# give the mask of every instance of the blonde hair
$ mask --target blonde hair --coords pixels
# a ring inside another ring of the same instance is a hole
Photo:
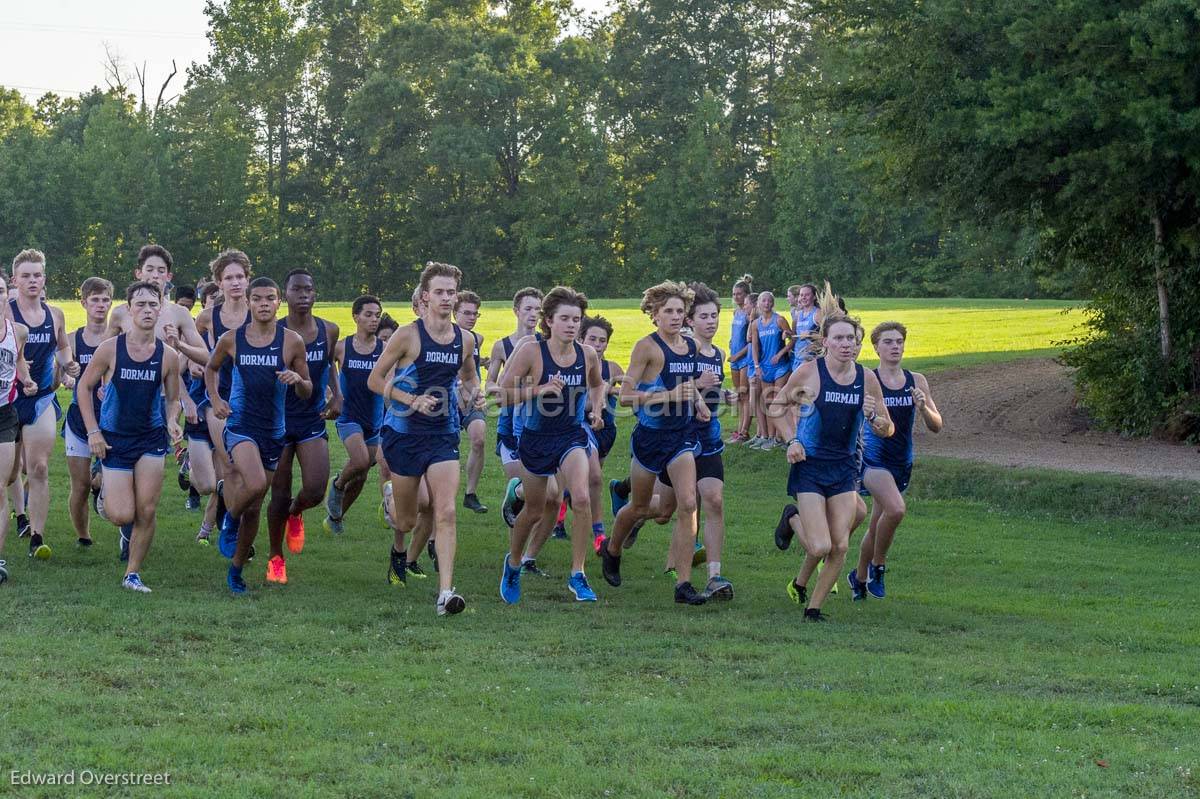
[[[463,273],[457,266],[445,263],[428,261],[420,276],[419,289],[423,293],[429,290],[431,280],[438,277],[445,277],[452,278],[455,282],[455,289],[457,290],[462,281]]]
[[[643,293],[643,298],[639,308],[646,314],[652,316],[657,313],[668,300],[677,297],[683,301],[685,316],[689,314],[694,298],[694,292],[685,283],[668,280],[646,289]]]
[[[12,271],[14,275],[18,266],[23,263],[33,263],[38,264],[45,268],[46,260],[44,253],[39,250],[30,248],[20,251],[15,257],[12,262]]]
[[[844,304],[839,296],[834,293],[829,282],[825,281],[819,304],[822,311],[822,321],[818,331],[812,331],[798,338],[812,342],[811,350],[818,358],[826,353],[821,343],[828,335],[833,325],[839,323],[846,323],[851,325],[855,330],[856,339],[861,342],[865,332],[860,320],[856,317],[850,316],[844,309]]]

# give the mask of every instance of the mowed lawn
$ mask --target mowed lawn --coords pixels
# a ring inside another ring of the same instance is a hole
[[[1081,303],[1059,300],[968,300],[848,298],[848,308],[861,319],[868,329],[885,320],[899,320],[909,327],[907,354],[911,368],[931,370],[1030,356],[1055,354],[1061,350],[1061,342],[1079,337],[1083,318]],[[649,318],[638,309],[639,299],[595,300],[591,310],[609,319],[615,328],[607,357],[626,365],[635,340],[653,330]],[[496,339],[512,333],[516,323],[510,302],[486,302],[476,330],[485,336],[485,355]],[[316,313],[338,324],[346,336],[354,330],[349,301],[344,303],[319,303]],[[63,301],[53,303],[64,310],[68,330],[83,324],[84,316],[79,303]],[[413,319],[409,303],[384,302],[385,310],[402,323]],[[730,300],[725,299],[717,342],[724,349],[729,339]],[[864,364],[876,365],[875,353],[868,342],[861,357]],[[787,305],[781,299],[776,307]]]
[[[775,551],[770,535],[782,503],[786,468],[781,453],[727,453],[729,530],[723,571],[737,586],[733,603],[676,607],[662,570],[667,531],[650,524],[625,559],[623,588],[609,588],[589,561],[600,602],[576,605],[565,591],[566,543],[550,540],[540,562],[557,579],[526,578],[522,604],[504,607],[496,594],[507,532],[496,511],[502,484],[497,461],[489,458],[482,493],[492,512],[460,515],[457,585],[470,603],[461,617],[436,618],[432,578],[395,589],[384,581],[390,535],[378,523],[374,490],[349,512],[345,536],[323,534],[318,512],[308,514],[309,543],[302,555],[289,557],[289,586],[265,587],[263,554],[247,568],[250,596],[230,597],[218,553],[192,542],[199,516],[185,511],[171,465],[156,542],[142,575],[155,592],[145,597],[120,590],[115,530],[96,519],[93,551],[77,551],[64,509],[66,477],[62,457],[54,459],[50,562],[30,563],[16,538],[6,547],[13,578],[0,589],[6,619],[0,645],[0,781],[14,796],[583,797],[947,797],[1196,796],[1200,698],[1196,661],[1200,607],[1189,576],[1200,567],[1200,542],[1194,524],[1200,487],[1016,471],[931,460],[917,464],[907,519],[893,549],[888,600],[852,604],[845,589],[826,604],[829,624],[806,625],[783,589],[799,564],[799,553]],[[171,773],[171,789],[9,788],[9,773],[82,771]],[[626,425],[606,471],[614,477],[628,464]]]

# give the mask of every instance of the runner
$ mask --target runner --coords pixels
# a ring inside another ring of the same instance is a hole
[[[811,284],[794,285],[796,302],[792,310],[792,322],[794,338],[792,345],[792,370],[796,369],[801,364],[813,358],[813,337],[819,332],[821,323],[820,308],[816,301],[817,286]]]
[[[436,607],[437,615],[456,614],[465,609],[465,600],[453,589],[453,571],[457,539],[455,507],[459,483],[458,444],[460,431],[455,376],[461,381],[461,390],[473,401],[480,388],[474,370],[474,338],[453,323],[452,314],[463,273],[456,267],[448,264],[428,262],[421,275],[420,286],[425,315],[397,331],[381,354],[368,380],[369,389],[383,396],[388,406],[383,429],[383,450],[392,474],[395,531],[387,579],[394,584],[403,583],[407,575],[405,536],[415,527],[418,489],[424,478],[430,493],[438,564],[439,592]]]
[[[297,333],[305,345],[305,358],[313,390],[307,398],[301,398],[291,385],[285,393],[285,434],[279,464],[273,476],[267,518],[270,547],[267,581],[287,584],[286,563],[283,552],[285,533],[288,550],[295,555],[303,551],[305,542],[304,511],[321,504],[329,478],[330,462],[326,421],[340,414],[341,396],[338,380],[329,381],[329,375],[340,332],[336,324],[313,315],[312,311],[317,295],[312,273],[303,268],[290,270],[285,277],[284,292],[288,307],[287,317],[277,321],[277,325]],[[300,491],[293,497],[293,459],[299,463],[302,481]],[[326,387],[331,389],[328,404],[326,398]]]
[[[785,318],[774,311],[775,298],[772,292],[764,291],[759,294],[758,301],[759,318],[750,328],[749,345],[752,361],[761,386],[762,405],[765,414],[760,420],[760,427],[764,440],[757,445],[750,445],[755,448],[768,451],[784,445],[786,433],[779,429],[786,425],[782,422],[777,423],[770,409],[775,396],[789,377],[791,327]]]
[[[54,392],[55,366],[74,379],[80,375],[80,366],[71,359],[70,343],[66,335],[62,311],[46,304],[43,298],[46,258],[40,251],[29,249],[16,254],[12,266],[13,281],[18,291],[17,298],[9,301],[9,314],[15,324],[23,325],[28,330],[22,353],[28,365],[31,382],[39,388],[33,395],[23,392],[13,402],[18,418],[21,453],[27,480],[26,500],[30,529],[29,556],[45,560],[53,552],[43,539],[49,507],[49,460],[54,448],[56,422],[62,413]],[[20,467],[14,462],[10,483],[17,479]]]
[[[382,309],[380,300],[372,295],[362,295],[352,303],[352,317],[356,325],[355,335],[338,343],[335,356],[338,367],[342,408],[336,422],[337,433],[347,452],[347,461],[330,483],[326,503],[325,529],[338,536],[344,531],[343,517],[361,492],[376,456],[380,440],[384,410],[382,398],[368,387],[368,380],[385,346],[377,335]]]
[[[161,287],[155,282],[138,281],[126,288],[126,324],[133,329],[101,343],[94,352],[77,388],[85,397],[93,396],[103,380],[104,390],[98,418],[91,401],[78,404],[91,454],[102,461],[102,492],[106,518],[117,526],[132,525],[122,588],[140,593],[151,592],[139,575],[156,530],[156,511],[162,488],[164,459],[169,443],[181,440],[178,397],[180,369],[184,359],[155,336],[163,303]]]
[[[860,428],[864,418],[881,437],[890,436],[894,428],[874,374],[856,363],[858,321],[839,312],[827,312],[821,330],[824,355],[801,366],[789,379],[774,401],[775,407],[802,406],[799,424],[787,452],[790,469],[787,492],[796,499],[797,518],[780,520],[785,548],[796,525],[809,562],[826,559],[826,567],[820,573],[811,598],[807,594],[805,573],[788,583],[788,594],[795,603],[805,606],[805,621],[825,621],[820,608],[837,578],[844,561],[857,503],[856,486],[858,474],[856,452]]]
[[[586,410],[590,412],[592,430],[602,430],[606,385],[601,377],[600,360],[593,349],[576,341],[588,298],[568,287],[559,286],[550,291],[543,300],[541,314],[542,341],[519,348],[506,366],[501,383],[505,405],[528,403],[530,412],[520,438],[518,453],[523,467],[526,502],[513,527],[502,573],[500,595],[507,604],[516,604],[521,598],[520,578],[527,540],[544,512],[548,478],[557,474],[559,484],[567,486],[574,499],[575,512],[572,529],[572,570],[567,586],[577,601],[597,601],[583,571],[588,551],[591,517],[589,491],[589,438],[583,427]]]
[[[709,372],[697,378],[696,343],[680,334],[695,294],[684,284],[667,281],[645,290],[640,308],[652,318],[657,330],[636,342],[620,393],[621,403],[635,408],[639,419],[631,437],[631,489],[629,501],[616,516],[610,537],[600,551],[604,577],[613,587],[621,585],[620,564],[622,546],[637,520],[648,518],[657,477],[666,474],[674,486],[678,512],[671,546],[678,573],[675,589],[675,602],[694,605],[702,604],[708,599],[690,583],[691,558],[696,536],[696,454],[699,450],[693,417],[705,423],[711,416],[696,390],[713,387],[716,377]]]
[[[871,426],[864,427],[862,490],[874,499],[868,530],[862,541],[857,566],[846,576],[855,600],[864,599],[867,593],[879,599],[885,598],[886,557],[896,531],[907,511],[903,495],[908,486],[913,464],[912,432],[917,414],[932,433],[939,433],[944,422],[934,402],[925,376],[903,368],[902,363],[907,336],[907,328],[899,322],[883,322],[871,331],[871,340],[881,362],[874,371],[882,387],[883,402],[896,426],[892,437],[880,437]],[[858,576],[867,574],[865,583]]]
[[[489,396],[498,396],[500,392],[499,385],[504,366],[521,341],[534,335],[539,317],[543,293],[535,287],[526,287],[515,293],[513,300],[513,311],[518,325],[513,333],[496,341],[491,352],[485,389]],[[508,481],[502,514],[507,525],[511,528],[524,503],[521,475],[522,470],[517,452],[518,443],[514,420],[521,408],[501,405],[497,423],[497,442],[495,450]]]
[[[93,489],[93,456],[88,442],[87,429],[80,411],[79,386],[76,382],[62,431],[65,442],[65,452],[70,480],[69,511],[81,547],[91,546],[89,496]],[[114,287],[107,279],[92,277],[84,281],[80,289],[81,304],[86,314],[86,324],[73,332],[70,337],[73,359],[85,371],[96,349],[107,336],[108,316],[113,298]],[[91,396],[94,417],[99,418],[100,399],[98,382]]]
[[[277,324],[276,316],[280,301],[279,288],[271,278],[257,277],[249,284],[250,323],[220,335],[206,369],[205,377],[213,416],[225,423],[223,434],[228,467],[223,494],[228,509],[223,519],[219,544],[223,556],[232,558],[226,581],[234,595],[248,591],[241,572],[248,559],[257,533],[262,502],[279,461],[285,430],[284,406],[287,387],[293,386],[299,398],[306,399],[312,394],[303,339],[300,335]],[[227,360],[231,363],[229,400],[219,396],[219,381]]]
[[[467,478],[466,491],[463,503],[464,507],[477,513],[486,513],[488,509],[479,500],[476,494],[484,462],[485,439],[487,430],[485,412],[486,406],[482,393],[476,407],[460,408],[463,429],[467,432],[470,446],[466,470]],[[474,353],[477,380],[481,377],[481,353],[484,337],[474,330],[480,315],[481,301],[478,295],[471,291],[460,291],[458,296],[455,312],[455,322],[461,328],[471,333],[476,342]]]
[[[593,546],[597,552],[607,539],[604,523],[603,494],[603,464],[616,440],[617,430],[615,412],[620,384],[625,373],[620,365],[604,357],[613,332],[613,326],[606,318],[597,315],[584,318],[581,327],[581,341],[596,351],[601,363],[601,377],[605,385],[605,402],[602,412],[603,426],[598,430],[592,430],[591,425],[584,425],[592,445],[592,451],[589,456],[589,492],[592,521]]]
[[[248,256],[239,250],[229,249],[220,253],[210,264],[210,272],[220,291],[221,301],[202,311],[195,321],[198,332],[207,337],[209,346],[215,349],[216,343],[227,331],[240,329],[250,322],[251,314],[245,291],[253,273]],[[223,436],[226,420],[213,412],[213,398],[218,396],[227,402],[230,395],[233,361],[229,359],[219,377],[216,394],[211,392],[205,375],[206,389],[204,406],[205,418],[216,455],[213,462],[217,465],[217,477],[222,478],[226,461]],[[221,479],[218,479],[218,522],[222,515]]]
[[[737,395],[738,428],[728,440],[729,443],[746,443],[749,439],[748,431],[752,415],[750,411],[750,392],[747,368],[751,365],[748,336],[749,316],[744,308],[746,300],[752,289],[752,275],[744,274],[741,279],[734,284],[732,292],[732,306],[734,310],[731,325],[729,348],[729,364],[734,390]]]
[[[187,453],[190,486],[200,497],[207,497],[204,507],[204,513],[195,541],[203,545],[210,545],[210,536],[218,521],[217,514],[219,499],[216,490],[218,477],[224,474],[223,466],[219,458],[214,460],[214,446],[206,419],[208,403],[204,375],[195,376],[190,368],[184,370],[186,393],[181,396],[184,409],[184,435],[188,445]],[[217,283],[207,282],[200,291],[202,310],[212,310],[220,298],[220,291]]]
[[[13,404],[17,394],[18,379],[26,396],[34,396],[39,388],[30,376],[23,352],[27,330],[23,325],[15,324],[9,319],[9,308],[6,302],[0,309],[0,410],[0,474],[9,474],[14,468],[17,450],[16,438],[18,429],[17,413]],[[9,520],[8,496],[6,491],[0,491],[0,556],[2,556],[8,532]],[[9,576],[6,562],[0,557],[0,584],[6,582]],[[0,292],[7,293],[7,285],[0,271]]]

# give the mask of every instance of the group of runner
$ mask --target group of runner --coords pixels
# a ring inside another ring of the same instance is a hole
[[[196,541],[216,544],[229,563],[225,582],[234,595],[248,591],[242,571],[253,556],[264,503],[269,541],[266,582],[287,583],[286,556],[304,550],[304,512],[324,504],[324,528],[336,535],[378,465],[382,515],[394,533],[386,577],[395,586],[426,575],[419,559],[427,551],[438,577],[437,614],[456,614],[466,606],[453,583],[461,433],[470,440],[464,508],[486,514],[477,492],[484,461],[488,402],[500,406],[495,451],[509,480],[500,513],[512,529],[499,575],[502,601],[520,602],[522,575],[546,576],[536,557],[569,511],[572,552],[567,588],[578,602],[598,598],[584,571],[591,547],[609,586],[621,586],[621,558],[647,520],[674,524],[666,565],[674,577],[674,601],[691,605],[733,598],[734,588],[721,569],[725,533],[722,406],[737,406],[741,423],[727,441],[768,449],[787,444],[789,496],[774,538],[781,550],[798,536],[806,559],[787,591],[813,621],[839,576],[852,529],[867,515],[859,490],[875,499],[857,566],[846,576],[854,598],[883,597],[887,549],[904,514],[915,417],[936,432],[942,424],[925,378],[901,367],[907,330],[900,323],[883,323],[870,334],[881,361],[876,371],[856,364],[865,332],[827,288],[819,303],[814,285],[792,287],[790,321],[775,311],[771,292],[753,293],[749,275],[734,284],[729,358],[716,343],[723,301],[708,285],[667,281],[645,290],[640,306],[655,329],[635,343],[627,369],[604,356],[614,328],[571,287],[524,288],[512,300],[517,328],[482,357],[483,337],[474,331],[482,301],[461,287],[462,272],[452,264],[427,263],[412,297],[415,321],[401,326],[384,313],[380,298],[364,295],[352,302],[353,335],[312,314],[317,291],[310,271],[293,269],[281,282],[253,275],[249,258],[238,250],[224,250],[210,264],[211,282],[168,298],[174,263],[165,247],[146,245],[119,306],[110,281],[89,277],[79,289],[87,323],[68,335],[61,312],[44,302],[45,257],[36,250],[21,251],[11,264],[14,295],[4,308],[0,355],[0,474],[10,475],[10,489],[0,500],[0,554],[9,527],[9,501],[33,559],[52,556],[44,537],[49,501],[48,467],[58,415],[57,384],[74,390],[62,431],[71,481],[70,514],[81,548],[92,545],[88,496],[98,513],[119,528],[124,588],[149,593],[140,575],[153,539],[167,451],[174,442],[191,508],[206,503]],[[633,410],[628,477],[607,484],[614,522],[605,529],[603,466],[617,436],[617,405]],[[343,468],[331,478],[326,422],[331,421],[347,452]],[[692,583],[692,567],[705,565],[703,587]],[[0,559],[0,583],[9,576]]]

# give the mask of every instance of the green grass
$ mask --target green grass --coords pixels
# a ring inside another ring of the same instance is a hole
[[[389,537],[366,499],[351,509],[344,538],[322,534],[317,513],[308,514],[309,545],[289,562],[290,586],[265,588],[263,555],[248,568],[251,596],[229,597],[220,556],[191,542],[199,517],[185,511],[171,470],[156,541],[143,574],[155,593],[139,597],[120,590],[114,530],[95,519],[96,551],[76,552],[64,510],[66,478],[62,458],[53,460],[52,561],[31,565],[16,538],[7,547],[13,577],[0,591],[7,619],[0,649],[0,766],[7,770],[170,771],[173,796],[421,796],[936,797],[1196,796],[1200,692],[1195,669],[1200,608],[1190,577],[1200,566],[1200,542],[1193,524],[1200,486],[1012,470],[929,459],[917,464],[907,518],[894,547],[888,601],[853,605],[844,591],[826,604],[832,623],[805,626],[783,592],[799,555],[775,551],[769,536],[783,498],[785,471],[781,455],[736,450],[727,454],[729,531],[724,570],[738,588],[732,605],[676,607],[661,571],[667,535],[652,524],[625,558],[625,586],[609,589],[589,564],[601,598],[593,607],[572,603],[561,580],[526,579],[522,604],[505,608],[496,597],[505,530],[496,511],[502,483],[496,459],[489,459],[482,494],[492,513],[460,515],[457,584],[470,603],[463,617],[436,619],[432,579],[394,590],[384,583]],[[568,548],[551,540],[541,562],[563,576]],[[607,472],[616,476],[627,463],[625,426]],[[14,796],[59,796],[62,790],[20,788]]]
[[[852,299],[851,310],[860,315],[868,330],[883,320],[901,321],[909,327],[907,350],[908,366],[928,371],[1026,357],[1058,354],[1060,342],[1079,336],[1082,317],[1079,303],[1060,301],[896,299]],[[638,300],[595,300],[592,308],[613,322],[615,330],[608,357],[626,365],[635,340],[652,330],[648,318],[638,310]],[[485,348],[488,353],[495,340],[513,332],[514,320],[509,303],[487,302],[476,329],[486,337]],[[317,313],[337,323],[348,334],[354,328],[347,303],[319,303]],[[78,303],[61,302],[69,330],[83,324],[83,313]],[[408,305],[386,304],[385,309],[400,321],[412,319]],[[728,312],[724,313],[717,339],[724,346],[728,341]],[[868,342],[864,348],[862,362],[870,366],[878,362]]]

